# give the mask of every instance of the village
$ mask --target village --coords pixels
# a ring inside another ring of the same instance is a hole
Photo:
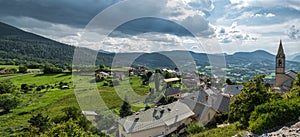
[[[136,68],[126,68],[130,71],[124,71],[127,69],[115,69],[110,73],[101,71],[96,74],[96,79],[105,79],[111,77],[121,80],[126,78],[126,76],[140,76],[151,75],[155,77],[156,72],[165,77],[158,83],[165,86],[161,89],[155,89],[156,86],[151,89],[154,92],[160,92],[166,100],[170,99],[173,101],[164,103],[160,102],[151,102],[156,104],[154,107],[138,111],[131,115],[119,120],[119,137],[130,137],[149,136],[153,137],[158,136],[164,136],[183,131],[186,126],[193,122],[198,122],[204,125],[208,124],[214,120],[214,115],[217,113],[229,112],[229,103],[231,97],[240,93],[243,85],[227,85],[225,88],[221,89],[214,87],[209,76],[199,74],[185,73],[183,76],[180,71],[176,68],[174,70],[168,69],[158,69],[153,72],[143,67]],[[152,78],[148,78],[140,84],[149,84]]]
[[[95,75],[96,79],[101,80],[109,78],[120,80],[126,79],[126,77],[139,76],[144,79],[141,84],[147,85],[151,84],[151,79],[154,84],[151,88],[147,100],[145,100],[145,104],[154,104],[152,108],[149,107],[138,111],[128,116],[121,118],[118,122],[118,133],[120,137],[137,137],[144,136],[151,137],[170,136],[179,133],[183,133],[188,125],[194,122],[201,123],[199,124],[205,126],[215,122],[215,114],[230,113],[229,107],[231,98],[241,93],[244,85],[231,82],[228,78],[223,86],[213,83],[219,80],[196,72],[182,73],[178,68],[172,69],[167,68],[163,69],[149,70],[145,67],[137,67],[135,68],[113,68],[111,72],[97,71]],[[272,86],[274,91],[284,92],[288,92],[292,86],[292,82],[296,79],[296,72],[292,71],[285,72],[285,62],[284,53],[281,41],[280,43],[276,60],[276,78],[273,83],[268,84]],[[162,95],[160,100],[158,102],[154,102],[152,95]],[[225,125],[217,125],[221,127]],[[171,100],[169,101],[162,101],[163,100]]]

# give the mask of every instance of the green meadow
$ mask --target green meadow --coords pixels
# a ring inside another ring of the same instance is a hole
[[[27,93],[22,93],[18,94],[22,101],[21,105],[15,109],[11,110],[11,112],[7,114],[0,114],[0,136],[7,136],[16,131],[21,130],[29,125],[27,121],[34,115],[40,112],[49,115],[50,118],[54,118],[63,114],[61,109],[70,106],[78,106],[72,89],[64,90],[60,90],[58,87],[59,82],[61,81],[70,83],[71,86],[71,74],[63,73],[65,74],[41,75],[37,75],[31,74],[27,75],[23,75],[11,78],[10,79],[17,88],[20,88],[22,83],[23,84],[40,86],[43,85],[53,85],[54,89],[44,89],[38,92],[34,89]],[[57,85],[55,88],[54,85]]]
[[[8,136],[29,126],[28,120],[33,116],[41,112],[45,115],[48,115],[52,119],[60,118],[63,114],[62,109],[66,107],[73,106],[79,107],[74,91],[71,73],[61,73],[59,74],[50,74],[44,75],[40,74],[36,74],[18,75],[14,77],[4,79],[9,79],[16,86],[21,93],[17,95],[19,95],[22,101],[21,105],[14,109],[8,114],[0,114],[0,136]],[[99,94],[104,101],[108,108],[112,110],[118,115],[120,107],[123,103],[123,101],[121,98],[127,97],[129,100],[133,100],[132,105],[132,111],[137,111],[144,108],[145,106],[138,97],[143,98],[148,94],[149,90],[149,86],[144,86],[140,83],[142,82],[141,78],[137,76],[134,76],[127,79],[119,80],[118,84],[115,87],[111,86],[103,86],[107,83],[112,79],[109,79],[96,83]],[[33,85],[36,87],[41,86],[48,86],[52,88],[46,88],[38,91],[34,88],[27,93],[23,93],[20,89],[22,84]],[[59,87],[59,83],[61,82],[69,84],[70,89],[61,90]],[[0,77],[1,81],[5,77]],[[118,92],[115,91],[117,88]]]

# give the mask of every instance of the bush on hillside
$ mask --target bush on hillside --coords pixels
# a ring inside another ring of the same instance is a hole
[[[257,106],[253,112],[251,114],[249,125],[248,129],[255,133],[260,133],[267,129],[270,129],[284,124],[295,120],[300,116],[300,97],[296,97],[298,98],[291,99],[287,99],[279,100]]]

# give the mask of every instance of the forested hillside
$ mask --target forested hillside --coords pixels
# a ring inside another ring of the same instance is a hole
[[[51,40],[31,33],[26,32],[16,28],[0,22],[0,56],[3,62],[12,61],[19,64],[20,63],[32,62],[43,63],[47,62],[55,64],[71,63],[74,51],[74,47]]]

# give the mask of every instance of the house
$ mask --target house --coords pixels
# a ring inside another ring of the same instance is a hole
[[[227,113],[231,110],[229,109],[230,103],[230,98],[231,100],[230,96],[229,96],[225,94],[218,94],[218,98],[216,103],[217,105],[215,106],[218,106],[216,110],[218,114],[219,113]]]
[[[89,119],[95,119],[96,115],[97,116],[99,115],[95,112],[93,111],[82,111],[82,114],[86,116],[88,120]]]
[[[111,70],[113,77],[114,78],[122,80],[123,79],[129,76],[129,72],[131,69],[132,68],[124,67],[122,68],[112,68]]]
[[[69,89],[69,86],[67,85],[63,85],[59,88],[62,89]]]
[[[194,73],[188,73],[186,74],[185,74],[181,76],[182,78],[182,83],[184,87],[196,87],[200,86],[200,78],[198,74]]]
[[[180,98],[181,95],[179,87],[168,87],[170,88],[166,88],[163,92],[165,96],[165,97],[169,98],[168,97]]]
[[[175,78],[164,79],[164,82],[169,83],[175,83],[180,81],[180,78],[175,77]]]
[[[15,70],[9,69],[4,69],[0,71],[0,74],[11,74],[15,73]]]
[[[145,74],[149,71],[148,70],[146,67],[142,66],[143,67],[138,67],[131,69],[131,74],[129,75],[137,75],[141,76],[142,75],[147,75]]]
[[[182,98],[181,101],[189,106],[191,110],[195,113],[194,119],[198,122],[202,123],[204,125],[208,123],[212,120],[213,120],[214,116],[216,113],[220,113],[229,112],[229,109],[230,97],[225,94],[218,93],[215,91],[211,89],[207,89],[203,90],[200,90],[196,92],[191,93]]]
[[[143,111],[141,111],[135,114],[119,120],[119,136],[122,137],[160,137],[168,135],[174,132],[179,130],[189,124],[192,120],[191,116],[195,116],[192,110],[185,104],[180,101],[176,101],[176,102],[166,105],[161,106]]]
[[[227,95],[234,96],[240,94],[243,87],[243,85],[226,85],[225,88],[222,89],[222,92],[225,94],[229,94]]]
[[[180,101],[188,106],[193,111],[194,115],[192,118],[196,121],[202,124],[202,125],[206,125],[208,123],[213,119],[216,112],[211,106],[208,106],[208,105],[193,99],[194,98],[184,98],[180,100]]]
[[[96,75],[96,79],[100,80],[105,79],[106,79],[111,76],[109,75],[111,74],[104,72],[100,71],[102,72],[97,73]]]

